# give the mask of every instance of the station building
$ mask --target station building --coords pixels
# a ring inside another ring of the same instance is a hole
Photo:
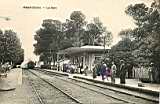
[[[94,65],[98,63],[103,59],[104,55],[108,55],[106,54],[108,53],[110,49],[109,47],[99,46],[93,46],[85,45],[87,46],[77,47],[72,47],[62,50],[60,50],[57,54],[57,60],[58,58],[57,62],[60,62],[60,58],[62,60],[70,60],[70,63],[77,66],[78,67],[82,66],[80,67],[85,68],[85,66],[88,66],[89,70],[93,70],[91,69],[95,66]]]

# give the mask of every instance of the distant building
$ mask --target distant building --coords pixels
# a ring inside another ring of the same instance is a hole
[[[88,66],[89,70],[93,70],[92,69],[96,63],[100,62],[103,57],[104,57],[104,53],[107,54],[110,49],[109,47],[105,47],[105,50],[103,46],[92,46],[86,45],[88,46],[76,47],[72,47],[62,50],[60,50],[57,54],[57,60],[58,58],[57,62],[59,61],[60,57],[64,59],[66,58],[70,60],[70,63],[76,65],[77,67],[81,66],[83,68],[86,66]]]

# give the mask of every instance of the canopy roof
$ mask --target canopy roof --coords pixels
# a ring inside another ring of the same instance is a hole
[[[72,47],[62,50],[61,50],[56,54],[73,54],[77,53],[90,52],[103,52],[104,51],[104,47],[102,46],[93,46],[85,45],[87,46],[77,47]],[[110,48],[109,47],[105,47],[105,50],[109,50]]]

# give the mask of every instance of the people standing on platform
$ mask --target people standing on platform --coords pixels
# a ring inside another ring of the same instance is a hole
[[[154,66],[153,68],[153,63],[151,63],[150,66],[148,73],[150,82],[152,83],[153,81],[153,72],[154,68],[153,70]]]
[[[115,80],[117,68],[114,62],[112,62],[111,71],[111,82],[114,83],[115,83]]]
[[[121,84],[125,84],[126,71],[126,68],[124,60],[119,61],[121,62],[120,69],[120,82]]]
[[[93,78],[94,80],[97,76],[97,71],[98,65],[94,65],[96,66],[93,68]]]
[[[88,66],[86,66],[84,70],[85,77],[86,75],[87,77]]]
[[[96,72],[97,76],[100,76],[101,72],[100,73],[101,68],[101,64],[99,64],[101,63],[97,64],[97,67]]]
[[[80,74],[83,74],[82,68],[83,70],[83,65],[80,65]]]
[[[58,68],[57,66],[59,72],[60,70],[60,64],[58,62]]]
[[[111,70],[106,64],[106,79],[109,80],[108,78],[111,74]]]
[[[101,70],[100,70],[103,82],[105,80],[106,72],[106,64],[104,64],[101,66]]]

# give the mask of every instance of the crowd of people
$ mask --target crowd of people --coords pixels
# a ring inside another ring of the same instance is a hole
[[[111,82],[115,83],[115,79],[117,72],[117,67],[115,63],[113,62],[112,61],[111,66],[107,65],[107,64],[103,62],[100,64],[96,64],[92,70],[93,75],[93,79],[94,79],[98,76],[101,76],[103,81],[106,79],[107,80],[109,80],[108,76],[109,77],[111,77]],[[63,72],[76,73],[84,74],[86,77],[88,74],[89,68],[86,64],[84,68],[80,66],[81,67],[76,67],[76,65],[68,64],[64,64],[63,67]],[[127,70],[126,67],[125,63],[122,59],[120,62],[121,63],[120,66],[119,73],[120,71],[119,75],[120,79],[120,83],[125,84],[125,79]]]
[[[108,65],[104,63],[95,65],[95,67],[93,69],[93,78],[94,80],[97,76],[101,76],[103,81],[106,79],[109,80],[108,76],[109,77],[111,77],[111,82],[114,83],[115,83],[115,79],[117,71],[117,67],[114,62],[112,62],[110,67],[108,66],[106,66]],[[125,64],[123,60],[121,60],[120,71],[120,76],[119,74],[120,78],[120,82],[121,84],[125,84],[126,69]]]
[[[111,82],[115,83],[115,79],[116,77],[120,78],[120,83],[125,84],[125,79],[128,78],[136,78],[143,82],[154,83],[158,83],[160,80],[160,78],[158,77],[160,74],[158,70],[160,69],[152,62],[146,66],[145,64],[139,63],[136,64],[132,63],[129,61],[119,60],[121,61],[113,60],[116,62],[114,62],[110,60],[106,60],[105,62],[94,62],[94,64],[77,63],[73,63],[75,64],[69,62],[61,65],[59,63],[57,68],[59,72],[60,71],[67,72],[72,74],[77,73],[83,74],[86,76],[91,73],[93,74],[93,78],[94,80],[97,76],[101,76],[102,80],[111,80]]]
[[[86,76],[90,73],[92,73],[93,77],[94,80],[97,76],[101,76],[102,80],[105,81],[103,80],[108,80],[110,79],[112,83],[115,83],[115,79],[116,77],[120,78],[120,82],[121,84],[125,84],[126,83],[125,79],[128,78],[132,78],[132,73],[133,73],[134,76],[134,71],[133,66],[123,60],[120,60],[120,63],[116,63],[112,61],[111,63],[107,63],[103,62],[97,64],[93,66],[93,69],[90,68],[92,67],[88,67],[90,66],[79,64],[81,65],[73,64],[64,64],[63,66],[63,70],[62,70],[63,72],[76,73],[84,74]],[[152,62],[148,71],[148,80],[151,82],[155,82],[153,81],[157,78],[158,74],[154,72],[155,68],[154,69],[153,64]],[[58,71],[60,71],[60,67],[58,67]],[[133,70],[133,72],[132,72],[132,68]],[[141,76],[142,78],[144,77],[142,76]],[[146,77],[147,79],[147,76]],[[109,77],[111,78],[108,78]]]

